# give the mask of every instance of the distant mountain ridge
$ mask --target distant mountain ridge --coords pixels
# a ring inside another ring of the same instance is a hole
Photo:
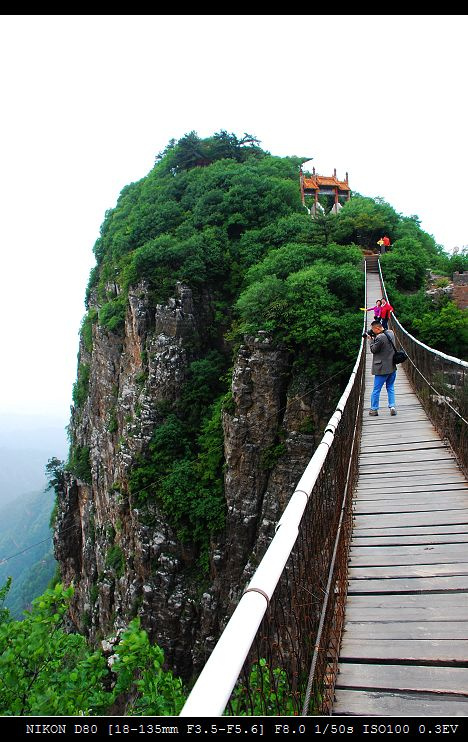
[[[53,555],[52,530],[49,524],[55,496],[50,491],[29,493],[17,498],[16,501],[0,508],[0,586],[4,585],[8,577],[12,577],[12,585],[5,604],[10,610],[13,617],[18,619],[22,617],[23,610],[29,606],[32,600],[43,592],[55,572],[56,563]]]
[[[49,458],[55,456],[62,459],[66,458],[68,445],[65,430],[65,426],[62,421],[55,418],[48,418],[44,416],[0,414],[0,508],[4,504],[24,495],[44,488],[46,484],[45,467]]]

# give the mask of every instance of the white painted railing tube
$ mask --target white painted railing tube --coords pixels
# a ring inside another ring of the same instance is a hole
[[[268,605],[266,598],[260,593],[256,591],[251,591],[244,594],[203,669],[179,716],[201,717],[222,715],[231,695],[232,690],[241,671],[246,657],[253,642],[257,631]]]
[[[222,715],[256,634],[267,607],[297,538],[299,526],[309,496],[314,486],[335,435],[329,430],[324,436],[308,465],[278,524],[276,533],[247,588],[200,675],[180,714],[182,716],[217,716]],[[252,600],[252,595],[260,596],[260,600]]]
[[[405,335],[409,337],[415,343],[426,350],[439,357],[450,362],[455,363],[468,368],[468,362],[453,356],[448,355],[425,344],[410,334],[401,324],[393,312],[392,313],[392,318],[395,323]]]
[[[293,548],[298,535],[298,523],[285,522],[277,531],[249,584],[247,590],[262,590],[270,600]]]
[[[301,520],[308,501],[329,451],[345,405],[351,391],[360,362],[363,346],[362,341],[356,363],[345,391],[327,425],[322,439],[309,462],[277,525],[276,533],[234,612],[203,669],[179,716],[220,716],[224,711],[277,584],[296,541]]]
[[[284,525],[275,535],[263,558],[197,681],[180,715],[185,716],[217,716],[223,713],[270,600],[297,538],[299,525],[289,523]],[[306,503],[306,498],[301,510],[303,511]]]
[[[318,446],[314,453],[299,481],[293,494],[300,492],[304,492],[309,497],[321,470],[334,437],[334,433],[328,430],[323,437],[321,442]],[[278,528],[285,522],[289,522],[290,518],[290,506],[293,503],[290,501],[286,507],[278,523]],[[307,501],[303,500],[303,508],[300,517],[302,517]]]

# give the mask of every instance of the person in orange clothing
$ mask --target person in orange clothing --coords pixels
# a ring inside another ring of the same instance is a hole
[[[384,299],[382,299],[381,305],[380,320],[383,327],[386,331],[388,328],[388,322],[390,314],[394,310],[392,306],[389,302]]]
[[[382,252],[386,252],[385,251],[391,244],[391,242],[388,236],[384,236],[382,239],[383,243],[383,248]]]

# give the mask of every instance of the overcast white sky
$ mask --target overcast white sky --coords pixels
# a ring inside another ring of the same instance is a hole
[[[466,212],[468,163],[467,146],[467,59],[468,15],[389,16],[269,15],[154,15],[120,16],[4,15],[0,17],[0,118],[1,314],[0,413],[44,413],[68,422],[85,288],[94,259],[92,249],[106,210],[114,207],[122,187],[145,176],[168,141],[195,129],[203,137],[223,129],[241,136],[245,131],[256,135],[271,154],[310,156],[318,172],[343,178],[348,170],[350,187],[366,196],[381,196],[404,215],[418,214],[423,228],[448,249],[468,243]]]

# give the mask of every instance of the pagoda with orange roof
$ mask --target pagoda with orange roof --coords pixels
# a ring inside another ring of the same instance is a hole
[[[332,213],[337,213],[345,202],[350,200],[351,190],[348,184],[348,172],[344,181],[338,180],[336,176],[336,169],[335,168],[333,176],[324,176],[316,174],[314,167],[311,175],[305,176],[301,167],[300,174],[300,179],[301,197],[303,205],[307,207],[311,215],[315,215],[318,210],[324,210],[318,200],[320,195],[331,196],[333,197]],[[311,205],[307,206],[306,199],[311,201]]]

